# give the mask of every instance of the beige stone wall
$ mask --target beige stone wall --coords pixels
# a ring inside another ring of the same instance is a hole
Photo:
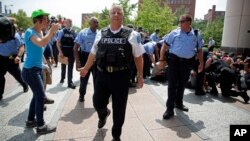
[[[227,4],[225,17],[224,24],[222,42],[222,48],[225,50],[233,50],[237,52],[241,52],[245,53],[250,54],[249,50],[250,48],[250,32],[249,34],[250,26],[250,1],[248,0],[227,0]]]

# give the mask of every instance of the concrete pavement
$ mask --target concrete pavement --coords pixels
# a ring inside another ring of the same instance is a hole
[[[221,96],[215,96],[208,94],[204,96],[195,96],[191,90],[185,90],[184,104],[189,107],[189,112],[183,112],[176,109],[174,118],[167,120],[162,120],[162,115],[165,110],[165,102],[167,98],[167,83],[160,83],[146,80],[143,89],[138,89],[134,88],[130,89],[125,121],[121,138],[124,141],[172,141],[185,140],[196,141],[204,140],[229,141],[229,125],[234,124],[250,124],[250,104],[244,104],[242,98],[225,98]],[[22,93],[22,88],[11,76],[7,75],[6,92],[0,104],[0,141],[9,141],[18,140],[22,141],[39,140],[60,140],[65,141],[69,140],[80,141],[110,141],[112,138],[111,134],[112,120],[112,110],[106,124],[103,129],[97,129],[98,118],[92,103],[93,87],[92,80],[89,81],[88,88],[84,103],[78,102],[78,87],[75,90],[67,88],[67,84],[60,84],[60,68],[53,68],[53,84],[48,86],[46,94],[55,100],[55,104],[47,105],[47,111],[45,111],[45,121],[49,123],[57,126],[57,132],[40,136],[35,133],[35,129],[29,129],[25,128],[25,120],[27,119],[29,103],[32,95],[31,90],[27,93]],[[74,72],[74,83],[79,87],[79,76],[78,72]],[[110,100],[109,108],[112,109],[112,100]]]

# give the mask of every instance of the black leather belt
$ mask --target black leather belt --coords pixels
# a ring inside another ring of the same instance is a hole
[[[102,72],[105,72],[103,71],[111,73],[114,72],[116,72],[128,69],[128,67],[121,67],[107,66],[106,65],[105,70],[100,67],[97,65],[97,69]]]
[[[193,61],[194,60],[196,56],[192,56],[194,57],[188,59],[179,57],[176,55],[172,53],[169,54],[169,59],[173,59],[177,61],[183,62],[184,61]]]

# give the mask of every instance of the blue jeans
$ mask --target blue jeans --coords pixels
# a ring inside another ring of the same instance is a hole
[[[23,68],[22,71],[22,75],[23,79],[30,87],[33,93],[33,97],[31,101],[29,111],[28,120],[31,121],[35,120],[35,116],[36,116],[37,124],[38,127],[41,126],[45,125],[43,112],[44,102],[45,93],[44,89],[42,77],[42,69],[37,67],[33,67],[31,68]]]

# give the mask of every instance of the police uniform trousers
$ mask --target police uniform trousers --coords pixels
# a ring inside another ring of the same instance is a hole
[[[236,91],[233,91],[231,90],[232,86],[233,83],[236,82],[237,77],[236,72],[232,69],[228,67],[223,67],[221,70],[220,86],[221,90],[223,96],[233,96],[237,97],[238,95]]]
[[[186,84],[189,78],[190,72],[193,66],[194,61],[194,57],[190,59],[181,58],[171,53],[169,54],[168,63],[168,97],[166,105],[167,107],[167,111],[172,112],[173,112],[174,106],[174,104],[181,105],[183,104],[183,98],[185,87]]]
[[[86,93],[87,86],[90,74],[92,71],[93,81],[94,82],[95,80],[95,63],[89,70],[87,74],[86,73],[85,77],[80,77],[80,85],[79,92],[81,97],[83,97]],[[82,51],[82,53],[81,51],[79,55],[80,57],[80,61],[81,67],[84,67],[85,63],[86,64],[89,54],[90,53],[86,52]],[[92,83],[94,84],[96,83],[94,83]],[[95,85],[94,86],[95,88]]]
[[[196,94],[200,94],[200,93],[204,92],[203,87],[205,74],[205,70],[204,69],[200,72],[199,73],[197,69],[196,73],[197,71],[196,83],[195,88],[195,92]]]
[[[137,70],[134,60],[130,63],[129,67],[130,65],[130,81],[133,83],[137,82],[136,81]]]
[[[0,96],[2,96],[4,92],[5,84],[5,77],[4,77],[7,71],[8,72],[25,88],[27,88],[28,87],[26,83],[23,80],[21,76],[21,71],[19,65],[20,64],[15,64],[14,61],[14,57],[15,59],[16,55],[13,55],[12,58],[7,57],[3,56],[0,55]]]
[[[122,128],[125,118],[126,107],[128,95],[129,87],[130,74],[130,70],[128,69],[110,73],[105,71],[101,72],[98,68],[96,71],[95,89],[93,97],[93,102],[94,106],[98,113],[99,119],[104,119],[107,113],[107,104],[108,106],[110,95],[112,99],[113,119],[112,136],[115,138],[119,138],[121,134],[122,130]]]
[[[53,41],[52,48],[54,58],[55,64],[56,66],[58,63],[58,57],[57,57],[59,52],[58,51],[56,43],[56,40],[54,43]]]
[[[75,61],[73,51],[73,47],[62,47],[61,49],[63,53],[64,56],[68,57],[68,70],[67,74],[68,80],[68,84],[71,84],[72,82],[73,73],[74,61]],[[61,64],[61,79],[63,80],[65,79],[66,71],[66,66],[65,64]]]
[[[150,69],[151,63],[149,55],[146,53],[144,53],[143,56],[143,61],[144,59],[143,64],[144,62],[143,67],[143,77],[145,80],[146,77],[152,75],[150,73]]]

